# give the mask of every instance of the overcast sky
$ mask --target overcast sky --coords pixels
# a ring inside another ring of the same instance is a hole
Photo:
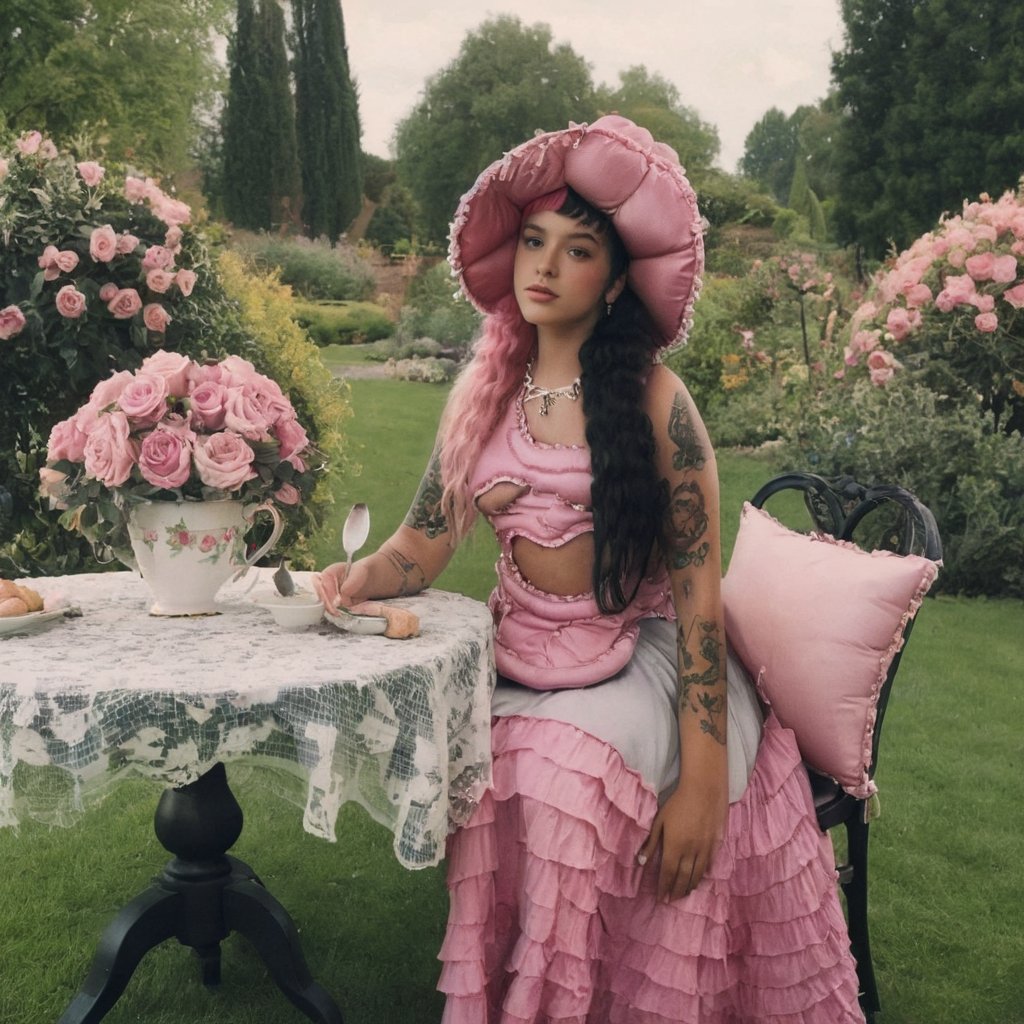
[[[591,65],[593,82],[617,85],[619,71],[640,63],[676,85],[684,103],[717,127],[721,142],[720,167],[734,172],[747,133],[766,110],[775,105],[788,114],[802,103],[814,103],[827,93],[831,51],[842,46],[842,24],[837,0],[521,0],[343,0],[350,68],[359,88],[364,150],[388,158],[393,127],[412,109],[427,79],[455,59],[464,36],[489,17],[505,13],[517,15],[524,24],[547,23],[557,43],[566,43]]]

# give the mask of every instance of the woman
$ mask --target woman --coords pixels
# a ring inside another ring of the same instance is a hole
[[[717,474],[712,447],[685,385],[656,358],[662,348],[685,337],[703,266],[702,227],[694,196],[674,152],[622,117],[535,137],[487,169],[461,203],[453,225],[450,260],[468,296],[487,316],[473,359],[452,390],[435,454],[403,526],[375,553],[346,571],[340,563],[325,570],[319,584],[326,603],[345,605],[417,591],[437,578],[479,511],[492,523],[501,547],[492,602],[499,679],[493,702],[493,783],[470,823],[450,839],[448,871],[451,905],[441,981],[448,1023],[533,1022],[860,1021],[856,981],[836,892],[831,847],[816,826],[793,737],[771,720],[764,727],[747,679],[727,662],[721,612]]]

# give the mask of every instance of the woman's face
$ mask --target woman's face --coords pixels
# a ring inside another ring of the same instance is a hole
[[[614,301],[622,290],[624,277],[611,283],[611,257],[604,233],[577,220],[552,211],[542,211],[530,215],[521,228],[514,264],[514,292],[524,319],[534,325],[562,330],[580,328],[588,335],[605,311],[606,303]]]

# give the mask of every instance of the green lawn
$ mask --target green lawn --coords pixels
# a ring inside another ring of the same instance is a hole
[[[1024,857],[1024,809],[1020,782],[1024,749],[1024,698],[1021,693],[1023,603],[929,598],[923,608],[891,699],[878,778],[884,814],[872,828],[872,941],[886,1024],[1024,1024],[1024,934],[1019,923]],[[437,1024],[442,1003],[433,989],[446,906],[442,869],[405,872],[390,853],[390,835],[355,806],[343,809],[335,845],[303,834],[300,810],[261,792],[258,772],[248,779],[234,772],[234,787],[246,812],[246,828],[234,852],[251,863],[296,920],[313,973],[339,1000],[350,1024]],[[48,1024],[56,1020],[88,969],[97,938],[118,907],[146,885],[167,858],[152,833],[152,815],[159,789],[142,781],[121,786],[71,830],[50,830],[31,823],[0,833],[0,1022]],[[392,381],[353,381],[351,436],[363,474],[339,485],[340,518],[352,501],[367,501],[373,517],[372,545],[400,522],[430,450],[444,389]],[[246,941],[234,936],[224,944],[224,984],[214,995],[201,988],[188,950],[169,942],[146,957],[108,1021],[112,1024],[295,1024],[306,1019],[275,990]],[[757,458],[726,453],[720,455],[726,547],[730,548],[740,505],[770,472]],[[479,530],[439,583],[481,597],[488,591],[494,546]],[[341,552],[335,536],[324,539],[321,556],[332,560]]]

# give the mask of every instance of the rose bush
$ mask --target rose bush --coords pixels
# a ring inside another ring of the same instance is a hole
[[[132,395],[122,396],[117,383],[156,352],[213,364],[234,352],[270,379],[286,383],[295,412],[322,453],[336,470],[345,465],[344,442],[338,427],[348,412],[346,396],[306,337],[289,335],[287,317],[266,320],[266,308],[279,302],[271,282],[243,267],[224,274],[225,254],[214,255],[187,205],[145,174],[111,164],[92,152],[74,156],[33,132],[14,139],[0,134],[0,569],[9,574],[29,575],[97,569],[89,544],[60,528],[54,515],[39,504],[37,489],[53,424],[69,419],[89,400],[99,380],[125,402],[147,400],[146,384],[134,383]],[[312,499],[298,503],[279,545],[298,566],[311,564],[309,538],[334,498],[324,473]],[[155,477],[178,478],[171,464],[174,441],[161,436],[146,443],[147,461]],[[256,298],[262,314],[251,318],[245,307]],[[216,388],[203,393],[216,408]],[[116,434],[116,417],[103,428]]]
[[[844,359],[848,369],[867,375],[873,384],[882,385],[907,372],[937,392],[969,404],[979,404],[1006,433],[1024,433],[1024,319],[1019,312],[1024,304],[1024,182],[1017,193],[1008,192],[996,201],[983,194],[977,202],[965,202],[961,214],[943,218],[934,231],[928,232],[883,267],[875,276],[869,293],[852,318]]]

